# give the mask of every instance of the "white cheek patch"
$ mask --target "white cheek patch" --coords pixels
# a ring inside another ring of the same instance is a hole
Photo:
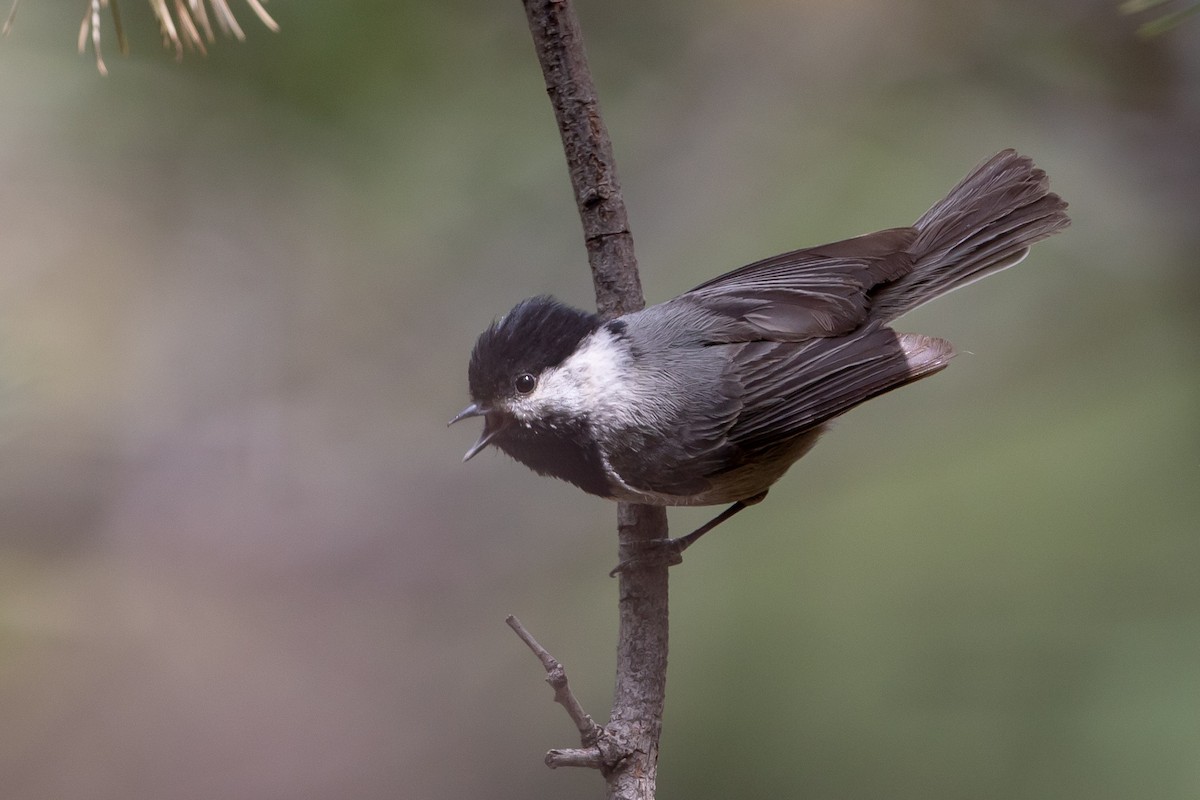
[[[520,422],[552,416],[579,417],[598,412],[616,413],[622,417],[622,399],[627,397],[627,356],[605,329],[601,329],[583,340],[579,349],[558,366],[547,370],[538,376],[538,385],[531,394],[511,401],[510,410]]]

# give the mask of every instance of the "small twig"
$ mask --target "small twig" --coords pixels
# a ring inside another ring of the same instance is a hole
[[[576,767],[598,769],[603,769],[607,767],[603,753],[597,747],[582,749],[553,749],[548,752],[545,758],[546,765],[553,769],[561,767]]]
[[[559,754],[589,752],[593,753],[598,763],[585,765],[599,768],[602,764],[602,756],[595,746],[603,734],[603,730],[583,708],[570,688],[564,667],[535,639],[515,616],[509,615],[505,621],[529,648],[540,661],[547,674],[546,680],[554,690],[554,700],[564,707],[580,733],[582,744],[589,749],[584,751],[566,750],[550,751]],[[586,764],[572,763],[571,766],[583,766]],[[550,763],[549,753],[546,762]]]

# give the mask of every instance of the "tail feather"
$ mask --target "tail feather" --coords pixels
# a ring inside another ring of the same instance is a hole
[[[906,275],[875,290],[872,300],[872,316],[886,322],[941,295],[1020,262],[1032,244],[1068,226],[1067,203],[1050,191],[1046,174],[1013,150],[1004,150],[977,168],[913,224],[918,234],[909,249],[914,268]]]

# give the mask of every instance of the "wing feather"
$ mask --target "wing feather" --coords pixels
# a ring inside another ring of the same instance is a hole
[[[709,311],[740,323],[727,341],[750,341],[765,338],[783,341],[797,341],[812,337],[840,336],[859,328],[867,319],[870,292],[874,287],[900,278],[912,269],[912,260],[906,249],[917,235],[914,228],[894,228],[843,241],[782,254],[740,268],[706,282],[675,300],[699,304]]]
[[[945,368],[954,352],[945,340],[912,334],[899,334],[883,326],[873,326],[845,337],[811,339],[804,342],[759,342],[713,345],[726,351],[722,358],[704,358],[693,362],[700,371],[701,364],[726,363],[721,379],[699,380],[705,391],[688,392],[685,385],[670,394],[687,400],[673,412],[671,423],[631,427],[606,448],[611,468],[636,490],[686,497],[710,490],[714,478],[791,445],[862,402]]]
[[[743,376],[742,404],[745,410],[728,430],[728,445],[740,451],[738,461],[743,463],[825,423],[865,401],[943,369],[954,355],[953,347],[946,340],[913,334],[898,334],[887,327],[875,327],[855,336],[830,339],[818,339],[799,344],[763,342],[748,346],[736,356],[734,370]]]

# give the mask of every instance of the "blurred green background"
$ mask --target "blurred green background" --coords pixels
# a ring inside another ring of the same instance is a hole
[[[596,774],[543,767],[544,750],[576,741],[532,657],[502,623],[513,612],[565,663],[585,707],[603,719],[612,688],[616,593],[614,507],[492,455],[459,464],[476,431],[444,424],[466,401],[465,363],[476,333],[520,298],[546,291],[586,307],[592,292],[559,144],[519,2],[272,2],[282,33],[270,34],[235,3],[249,38],[175,64],[142,3],[122,3],[134,54],[122,59],[106,26],[107,80],[73,46],[82,5],[26,1],[0,54],[0,792],[6,800],[602,797]],[[1198,798],[1200,771],[1200,21],[1145,42],[1111,1],[608,2],[580,3],[593,68],[618,158],[649,300],[660,301],[726,269],[778,252],[912,221],[975,164],[1006,145],[1033,156],[1072,205],[1073,226],[1012,270],[913,313],[897,327],[950,338],[962,353],[948,372],[855,410],[760,505],[701,543],[672,574],[672,647],[660,798]],[[707,518],[708,509],[671,511],[678,532]]]

